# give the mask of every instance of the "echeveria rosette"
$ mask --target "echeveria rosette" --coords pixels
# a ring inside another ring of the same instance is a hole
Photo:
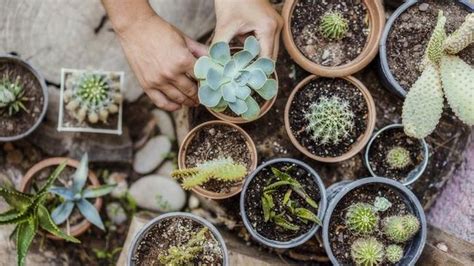
[[[251,36],[245,40],[244,49],[232,55],[230,49],[229,44],[224,42],[218,42],[211,45],[208,56],[199,57],[194,67],[194,73],[200,84],[198,95],[200,103],[216,112],[222,112],[228,107],[237,115],[247,120],[253,120],[257,118],[260,113],[260,107],[252,95],[253,90],[264,99],[268,101],[277,95],[277,80],[269,78],[274,72],[275,68],[275,64],[273,60],[264,57],[256,58],[260,52],[260,45],[255,37]]]

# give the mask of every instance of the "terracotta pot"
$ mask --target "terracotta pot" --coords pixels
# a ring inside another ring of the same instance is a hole
[[[383,6],[380,0],[363,0],[368,12],[369,18],[369,26],[370,32],[365,46],[363,50],[355,59],[348,63],[343,65],[332,67],[327,67],[317,64],[306,57],[298,48],[295,43],[291,30],[291,21],[294,8],[298,0],[286,0],[282,12],[283,17],[285,22],[282,34],[285,47],[294,61],[307,71],[320,76],[329,77],[341,77],[351,75],[359,71],[369,64],[374,58],[378,51],[378,44],[381,37],[385,22],[385,14]]]
[[[284,120],[286,132],[294,146],[301,152],[313,160],[329,163],[334,163],[346,160],[352,157],[362,150],[369,140],[374,129],[376,118],[376,113],[375,104],[370,93],[364,85],[357,79],[351,76],[341,78],[349,82],[358,88],[363,94],[368,110],[368,115],[366,123],[366,130],[357,140],[352,146],[350,150],[340,156],[334,157],[323,157],[312,154],[307,148],[301,145],[293,134],[290,127],[289,114],[291,104],[297,92],[305,87],[305,85],[314,80],[320,78],[314,75],[310,75],[299,83],[292,92],[289,97],[285,107]]]
[[[180,169],[184,169],[188,167],[185,163],[185,160],[187,149],[192,140],[195,136],[198,131],[207,126],[212,125],[221,125],[231,127],[237,129],[242,135],[245,139],[252,160],[248,175],[254,170],[256,169],[258,160],[257,157],[257,151],[254,143],[250,136],[241,128],[229,122],[225,121],[214,120],[203,123],[193,129],[187,134],[182,143],[179,150],[178,159],[178,165]],[[244,180],[234,184],[228,193],[218,193],[207,190],[201,187],[196,187],[191,190],[204,197],[211,199],[225,199],[233,196],[241,192]]]
[[[29,192],[30,186],[36,175],[42,170],[49,167],[55,167],[59,165],[66,160],[67,166],[75,168],[79,167],[80,162],[69,158],[61,157],[54,157],[56,158],[51,158],[41,161],[33,166],[28,171],[24,176],[20,185],[20,191],[27,193]],[[71,225],[69,234],[75,237],[80,235],[87,231],[91,225],[89,221],[84,218],[79,224]],[[91,184],[92,182],[92,187],[96,187],[100,185],[100,183],[96,175],[91,171],[89,171],[88,179]],[[102,198],[96,198],[94,205],[97,210],[100,211],[102,204]],[[51,234],[47,234],[47,237],[54,240],[62,240],[62,238],[57,237]]]

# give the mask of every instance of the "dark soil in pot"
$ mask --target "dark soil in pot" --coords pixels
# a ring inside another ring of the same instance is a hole
[[[300,144],[313,154],[323,157],[337,157],[349,151],[351,147],[365,131],[368,112],[368,108],[362,92],[357,87],[346,80],[338,78],[334,79],[326,78],[319,78],[313,80],[297,92],[291,104],[289,115],[290,127],[294,135]],[[347,101],[350,109],[354,115],[353,119],[354,125],[350,133],[346,136],[336,145],[328,144],[321,145],[312,138],[311,133],[305,130],[308,124],[308,120],[304,116],[309,112],[311,104],[318,101],[322,97],[330,98],[336,96],[342,100]]]
[[[193,236],[203,228],[203,225],[191,219],[180,217],[170,217],[160,222],[152,227],[138,244],[132,259],[136,265],[162,265],[159,260],[159,256],[167,255],[168,249],[172,247],[180,247],[188,243]],[[205,234],[205,239],[202,251],[197,254],[190,265],[223,265],[223,252],[218,241],[209,229]]]
[[[0,137],[8,137],[20,135],[32,127],[39,118],[43,109],[44,104],[44,97],[42,88],[40,83],[32,72],[25,67],[19,64],[6,61],[7,62],[0,62],[0,79],[7,77],[11,82],[15,82],[16,78],[19,77],[19,84],[24,90],[24,96],[29,100],[22,101],[28,113],[21,109],[15,114],[9,116],[7,111],[4,112],[0,109]]]
[[[271,168],[275,167],[281,171],[287,173],[298,181],[303,187],[308,196],[316,202],[319,202],[320,196],[318,187],[310,173],[306,170],[293,163],[276,163],[268,166],[259,171],[249,184],[247,189],[245,201],[245,209],[250,223],[256,230],[261,235],[269,239],[284,242],[294,239],[306,233],[313,228],[314,223],[310,222],[303,222],[295,216],[288,212],[282,202],[285,194],[288,190],[290,186],[284,186],[280,187],[272,194],[275,205],[272,209],[277,213],[286,212],[286,215],[292,219],[291,223],[299,226],[299,230],[295,231],[282,228],[271,221],[265,222],[262,203],[263,188],[276,181],[275,176],[272,172]],[[301,197],[295,195],[290,198],[297,202],[298,206],[305,208],[317,215],[318,210],[312,207]]]
[[[294,8],[291,20],[291,31],[297,47],[307,58],[316,63],[323,66],[332,67],[346,64],[355,59],[363,50],[365,46],[369,32],[368,17],[367,9],[361,0],[329,0],[325,1],[301,0],[297,2]],[[338,41],[325,38],[321,33],[319,27],[322,17],[328,11],[339,11],[348,22],[349,26],[345,37]]]
[[[195,167],[197,164],[216,159],[223,158],[232,158],[237,163],[244,165],[250,171],[252,164],[252,158],[244,136],[236,129],[229,126],[221,125],[208,125],[196,132],[196,133],[190,142],[185,154],[185,164],[187,168]],[[213,179],[201,186],[201,187],[209,191],[220,193],[227,193],[235,183],[216,180]]]
[[[426,47],[437,21],[438,10],[442,10],[447,19],[445,28],[448,35],[460,26],[469,12],[455,1],[449,0],[424,0],[410,7],[395,20],[387,39],[387,58],[390,69],[395,78],[403,89],[408,90],[415,82],[421,74],[420,64],[422,61]],[[458,54],[464,61],[472,66],[474,65],[474,45],[472,44]]]

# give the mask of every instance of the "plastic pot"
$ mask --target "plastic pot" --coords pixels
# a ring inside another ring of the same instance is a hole
[[[246,179],[240,198],[240,211],[243,222],[247,230],[253,238],[264,245],[275,248],[290,248],[298,246],[304,243],[312,237],[316,233],[320,226],[316,224],[314,224],[313,228],[306,233],[294,239],[284,242],[270,239],[258,233],[251,224],[247,215],[245,205],[245,199],[247,190],[251,181],[262,169],[278,163],[291,163],[295,164],[309,172],[312,175],[315,182],[318,187],[319,193],[321,198],[318,204],[318,217],[322,220],[324,215],[327,203],[326,196],[326,190],[321,179],[314,169],[305,163],[301,161],[289,158],[278,158],[266,162],[262,164]]]
[[[219,243],[223,254],[223,266],[229,266],[229,257],[226,245],[224,239],[216,228],[216,227],[206,220],[200,217],[190,213],[178,212],[171,212],[159,216],[155,218],[149,222],[136,234],[131,243],[128,253],[127,262],[127,266],[134,266],[136,265],[132,259],[137,248],[139,244],[145,236],[148,231],[155,225],[168,218],[181,217],[186,219],[190,219],[199,223],[205,227],[207,227],[214,236]]]
[[[378,71],[380,79],[385,87],[390,91],[402,98],[406,96],[407,92],[398,82],[395,78],[391,71],[388,63],[387,52],[387,42],[388,36],[394,23],[397,18],[409,8],[414,5],[418,3],[418,0],[406,0],[404,4],[399,7],[390,17],[387,22],[383,31],[380,41],[379,48]],[[460,0],[456,1],[470,12],[474,12],[474,2],[469,2],[470,0]]]
[[[47,86],[43,77],[31,64],[23,60],[16,56],[5,54],[0,54],[0,67],[5,63],[13,63],[21,66],[31,72],[40,85],[43,96],[43,106],[38,118],[31,126],[28,130],[17,135],[13,136],[4,137],[0,136],[0,142],[8,142],[13,141],[24,138],[33,132],[39,125],[42,121],[46,113],[48,105],[48,91]]]
[[[344,181],[334,184],[328,188],[328,199],[329,203],[323,223],[323,241],[326,252],[333,265],[341,265],[337,260],[333,254],[329,240],[329,227],[334,209],[343,197],[356,188],[371,184],[378,184],[387,185],[398,191],[406,204],[410,212],[417,217],[420,222],[420,230],[413,238],[405,249],[406,250],[404,256],[396,265],[415,265],[423,250],[426,241],[427,233],[427,223],[423,208],[415,195],[407,188],[399,182],[391,179],[379,177],[370,177],[352,181]]]
[[[413,183],[422,175],[426,168],[428,163],[429,157],[429,149],[427,144],[424,139],[419,139],[420,146],[422,147],[424,159],[420,164],[414,167],[412,171],[407,175],[405,179],[399,182],[407,186]],[[370,173],[374,177],[379,177],[373,170],[371,166],[369,161],[370,153],[370,149],[372,144],[377,137],[384,132],[389,130],[403,128],[403,125],[399,124],[393,124],[385,127],[380,130],[374,134],[368,143],[366,149],[364,156],[365,163]]]

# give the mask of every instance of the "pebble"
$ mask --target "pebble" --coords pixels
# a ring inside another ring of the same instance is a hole
[[[114,172],[108,177],[107,182],[109,184],[116,184],[116,186],[113,191],[112,189],[111,196],[114,198],[121,198],[127,193],[128,189],[127,175],[124,173]]]
[[[198,208],[199,206],[199,200],[196,196],[192,195],[191,195],[188,200],[188,208],[192,210]]]
[[[113,203],[109,203],[106,207],[106,212],[108,217],[114,224],[119,225],[127,221],[127,215],[124,209],[120,204],[116,202],[111,202]]]
[[[171,173],[176,169],[177,169],[176,165],[173,161],[169,160],[166,160],[158,170],[156,173],[159,175],[167,177],[171,177]]]
[[[446,243],[442,242],[440,242],[436,244],[436,247],[440,250],[444,252],[448,252],[448,245],[447,247]]]
[[[175,140],[176,136],[173,121],[169,114],[168,113],[164,111],[159,109],[156,109],[152,111],[153,116],[160,131],[160,133],[166,136],[171,140]]]
[[[141,174],[145,174],[149,173],[158,167],[165,159],[168,155],[171,150],[171,141],[167,136],[161,135],[150,139],[145,145],[145,146],[136,153],[133,164],[133,167],[136,172]]]
[[[427,3],[423,3],[418,6],[418,7],[420,11],[424,11],[423,12],[428,10],[429,6],[429,4]]]
[[[322,60],[326,60],[331,54],[330,51],[326,50],[324,50],[322,56]]]

